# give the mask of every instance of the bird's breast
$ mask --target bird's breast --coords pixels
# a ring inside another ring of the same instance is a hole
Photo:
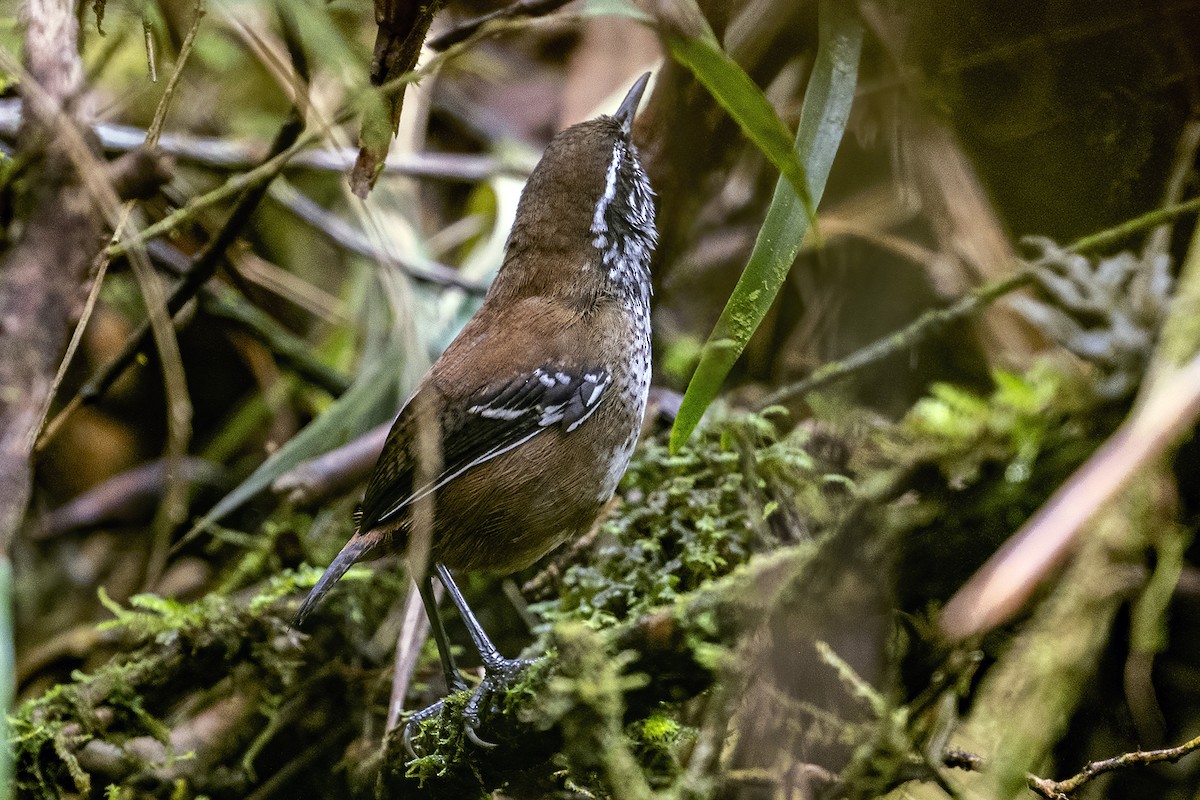
[[[619,393],[615,393],[613,415],[615,419],[611,427],[613,434],[606,443],[605,452],[600,453],[598,460],[604,467],[597,484],[597,498],[600,503],[607,502],[612,496],[631,459],[642,425],[647,404],[652,371],[651,354],[651,331],[649,308],[635,305],[627,310],[626,318],[628,346],[625,350],[625,361],[619,373],[622,379]]]

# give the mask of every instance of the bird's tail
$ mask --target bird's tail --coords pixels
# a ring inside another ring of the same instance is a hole
[[[383,540],[383,534],[378,531],[371,531],[365,534],[355,533],[330,564],[300,606],[293,621],[293,627],[298,628],[302,626],[306,618],[319,604],[335,583],[348,571],[350,567],[378,545]]]

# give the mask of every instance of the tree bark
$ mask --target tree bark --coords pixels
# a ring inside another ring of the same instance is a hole
[[[25,182],[32,189],[25,205],[30,209],[19,238],[0,261],[0,554],[6,554],[23,516],[30,492],[32,446],[49,398],[54,376],[68,341],[83,282],[101,247],[102,218],[81,182],[72,142],[84,137],[64,134],[64,126],[76,125],[83,71],[77,48],[78,26],[73,4],[67,0],[30,0],[25,8],[27,73],[21,83],[24,107],[20,152],[31,162]]]

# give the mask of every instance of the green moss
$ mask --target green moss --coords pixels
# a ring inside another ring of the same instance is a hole
[[[259,691],[260,705],[269,725],[280,704],[269,701],[295,689],[304,653],[286,643],[287,629],[279,614],[281,600],[315,577],[309,569],[283,573],[260,585],[253,596],[239,600],[215,593],[189,604],[149,594],[132,597],[128,608],[114,603],[101,591],[101,600],[115,617],[99,627],[120,634],[126,648],[91,673],[73,672],[72,680],[24,703],[11,719],[10,743],[15,753],[17,783],[24,797],[55,798],[71,792],[90,793],[94,779],[81,766],[76,754],[91,740],[100,738],[119,748],[134,737],[151,736],[166,744],[170,729],[163,716],[188,693],[210,691],[237,670],[240,691]],[[185,752],[171,758],[187,758]]]
[[[657,713],[643,720],[630,724],[625,731],[632,743],[633,752],[652,787],[659,789],[672,785],[682,772],[679,751],[680,743],[693,737],[693,731],[664,713]]]
[[[404,769],[404,777],[415,780],[419,789],[435,779],[442,787],[472,759],[464,756],[464,747],[467,743],[462,727],[458,722],[471,695],[469,690],[450,694],[443,699],[442,713],[423,721],[412,736],[414,747],[419,755],[408,762]],[[462,777],[464,797],[481,795],[483,791],[477,776],[470,772]]]
[[[525,726],[499,726],[523,736],[489,752],[464,742],[460,719],[466,692],[446,698],[446,715],[425,721],[415,737],[421,757],[407,762],[393,731],[381,757],[383,786],[431,797],[475,797],[528,773],[544,787],[572,785],[597,797],[614,796],[611,786],[632,786],[639,797],[681,785],[680,757],[693,733],[684,709],[646,691],[651,676],[661,678],[655,658],[676,659],[691,682],[670,699],[680,703],[736,670],[732,646],[750,617],[745,608],[770,609],[782,599],[724,592],[753,557],[789,545],[786,555],[821,554],[832,533],[852,527],[861,533],[854,543],[904,540],[915,576],[947,567],[936,555],[952,541],[959,556],[994,529],[1009,532],[1027,510],[1032,484],[1057,485],[1054,476],[1093,445],[1095,421],[1071,378],[1044,364],[1024,376],[998,375],[991,396],[938,385],[901,424],[841,420],[781,434],[776,411],[718,414],[675,456],[662,435],[643,441],[621,486],[622,500],[588,554],[563,571],[560,597],[533,607],[541,617],[537,647],[548,656],[528,669],[504,697],[504,714]],[[232,768],[249,777],[256,763],[269,761],[276,733],[290,725],[287,708],[333,705],[342,720],[350,709],[364,718],[376,712],[387,669],[386,653],[372,638],[381,617],[408,586],[402,570],[355,568],[318,613],[338,624],[314,624],[302,645],[285,626],[296,599],[321,573],[314,567],[282,569],[279,545],[312,525],[300,541],[320,564],[344,541],[350,516],[344,508],[326,508],[313,519],[284,507],[255,535],[219,530],[216,550],[229,559],[218,591],[193,604],[142,594],[123,606],[105,602],[115,617],[104,626],[124,636],[126,650],[88,675],[81,674],[21,707],[11,729],[22,796],[38,798],[99,791],[74,754],[93,737],[119,744],[134,736],[165,737],[170,715],[184,697],[215,692],[232,682],[255,693],[250,698],[265,720],[264,732],[240,750]],[[871,694],[858,686],[870,719],[851,728],[819,709],[804,709],[806,732],[824,725],[831,740],[860,743],[853,774],[861,787],[881,788],[911,763],[927,735],[915,730],[899,697]],[[625,648],[640,649],[603,630],[639,619],[657,607],[667,645],[636,664]],[[339,690],[331,692],[313,675],[334,673]],[[898,480],[903,493],[870,489]],[[120,797],[130,787],[118,782],[109,793]],[[437,661],[431,644],[426,645],[425,662]],[[853,525],[839,525],[854,509]],[[843,670],[847,687],[859,685]],[[853,451],[851,459],[830,452]]]
[[[559,598],[532,607],[548,624],[561,620],[582,620],[597,630],[665,604],[746,562],[751,555],[824,528],[835,515],[823,471],[806,450],[804,432],[781,438],[769,414],[727,414],[697,432],[678,454],[670,454],[665,436],[657,436],[642,444],[622,482],[622,506],[604,526],[597,546],[584,563],[572,565],[564,574]]]
[[[1047,496],[1087,457],[1119,419],[1120,408],[1099,405],[1080,373],[1050,361],[1041,361],[1024,374],[994,373],[995,391],[983,397],[949,385],[934,385],[929,396],[918,403],[901,423],[883,434],[881,447],[890,462],[910,465],[916,471],[907,483],[912,492],[908,509],[892,511],[893,519],[907,513],[911,530],[902,541],[900,594],[902,605],[913,610],[932,600],[943,600],[1038,508]]]

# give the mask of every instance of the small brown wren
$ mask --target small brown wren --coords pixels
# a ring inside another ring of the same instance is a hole
[[[485,570],[503,573],[519,570],[591,524],[616,487],[629,462],[643,419],[651,376],[650,259],[657,239],[652,191],[631,139],[632,120],[649,78],[648,72],[633,85],[616,113],[572,126],[553,138],[522,192],[503,263],[480,309],[431,368],[397,418],[367,486],[358,529],[303,602],[296,617],[297,626],[352,564],[368,554],[405,552],[422,502],[432,501],[428,557],[464,621],[483,662],[486,677],[465,711],[468,736],[486,746],[475,732],[485,699],[521,666],[501,657],[475,619],[452,579],[450,570]],[[451,690],[464,687],[448,648],[425,564],[412,564]],[[438,429],[441,456],[437,470],[420,469],[421,426],[428,422]]]

